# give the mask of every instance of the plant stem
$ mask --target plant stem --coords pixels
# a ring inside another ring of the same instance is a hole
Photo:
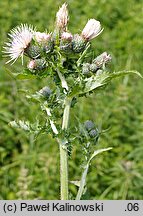
[[[76,200],[80,200],[84,190],[84,188],[86,184],[86,178],[89,167],[89,163],[88,162],[84,169],[84,171],[82,175],[79,188],[76,198]]]
[[[60,147],[60,174],[61,190],[61,200],[68,200],[68,157],[67,146],[67,142],[66,144],[64,139],[63,141],[61,141],[59,145]],[[68,128],[69,118],[71,102],[71,98],[68,98],[68,96],[65,100],[65,106],[63,115],[62,130],[66,130]]]

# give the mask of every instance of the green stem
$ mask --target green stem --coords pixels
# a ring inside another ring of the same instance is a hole
[[[64,140],[62,141],[61,141],[59,145],[60,147],[60,174],[61,190],[61,200],[68,200],[68,158],[67,145],[66,145]],[[66,130],[68,128],[69,118],[71,102],[71,98],[66,98],[65,101],[65,106],[64,110],[62,126],[62,130]]]
[[[79,188],[76,198],[76,200],[80,200],[84,190],[84,188],[86,184],[86,178],[89,167],[89,163],[87,163],[86,168],[85,166],[84,171],[82,175]]]

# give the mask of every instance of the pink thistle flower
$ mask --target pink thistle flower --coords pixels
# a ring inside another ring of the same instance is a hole
[[[51,40],[51,34],[47,34],[43,32],[44,33],[39,32],[35,32],[34,34],[34,38],[38,43],[45,42],[47,42],[50,38]]]
[[[30,60],[30,61],[27,66],[29,70],[30,69],[33,70],[35,68],[36,64],[35,60]]]
[[[94,38],[98,36],[103,30],[102,28],[101,30],[101,26],[100,22],[94,19],[90,19],[85,26],[81,34],[81,35],[85,40],[89,41]]]
[[[5,43],[7,45],[3,48],[6,49],[2,52],[4,52],[6,57],[10,57],[10,60],[6,62],[6,64],[12,61],[13,61],[12,65],[20,56],[22,59],[22,65],[23,63],[23,56],[26,49],[29,45],[32,40],[34,32],[34,28],[31,26],[26,25],[28,24],[20,24],[22,25],[15,27],[17,28],[12,29],[10,33],[8,34],[9,36],[9,42]]]
[[[65,32],[64,31],[61,35],[61,39],[64,40],[71,41],[73,37],[71,33]]]
[[[69,19],[68,16],[67,4],[65,3],[64,3],[57,13],[56,16],[56,23],[57,27],[61,29],[66,30],[66,27]]]

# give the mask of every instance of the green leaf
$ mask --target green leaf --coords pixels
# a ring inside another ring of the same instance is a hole
[[[26,69],[20,73],[16,73],[12,72],[7,68],[5,68],[5,69],[9,75],[13,78],[20,79],[20,80],[25,79],[32,79],[36,77],[33,73],[32,75],[31,72],[27,69]]]
[[[86,178],[90,164],[91,160],[97,155],[101,153],[112,149],[111,147],[107,148],[101,149],[94,151],[94,152],[91,156],[86,165],[84,168],[81,179],[79,188],[76,198],[76,200],[80,200],[81,197],[84,191],[84,190],[86,183]]]
[[[112,79],[130,74],[135,74],[141,77],[142,77],[140,73],[136,71],[120,71],[118,72],[112,72],[114,73],[107,72],[103,72],[103,73],[99,75],[95,75],[91,77],[86,79],[85,82],[85,87],[83,91],[83,93],[86,93],[94,90],[98,88],[108,84]]]
[[[30,74],[14,73],[13,72],[13,76],[17,79],[23,80],[28,79],[33,79],[36,77],[34,75]]]
[[[8,124],[11,126],[15,128],[20,128],[26,131],[30,131],[30,123],[27,121],[18,120],[16,121],[12,121]]]
[[[77,84],[76,86],[73,90],[71,94],[73,96],[81,94],[84,94],[89,92],[100,88],[108,84],[112,79],[130,74],[135,74],[141,77],[142,78],[141,74],[139,72],[135,71],[121,71],[117,72],[112,72],[114,73],[108,72],[104,72],[100,74],[96,74],[91,76],[91,77],[84,79],[84,84],[83,89],[80,82],[78,86]]]
[[[80,185],[80,181],[70,181],[71,184],[75,184],[74,185],[79,187]]]
[[[108,148],[101,149],[94,151],[94,152],[91,156],[88,162],[89,164],[91,160],[97,155],[101,153],[112,149],[112,147],[110,147]]]
[[[41,133],[44,133],[45,131],[45,127],[44,127],[41,125],[40,124],[38,120],[37,119],[34,123],[30,123],[29,121],[18,120],[13,121],[9,122],[9,124],[11,127],[21,129],[27,132],[32,133],[36,136]],[[46,125],[46,133],[50,127],[50,125]]]

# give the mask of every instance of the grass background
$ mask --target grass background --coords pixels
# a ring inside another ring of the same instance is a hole
[[[32,104],[29,104],[24,95],[19,92],[19,89],[29,89],[34,92],[46,84],[49,80],[37,81],[39,80],[25,81],[15,80],[8,71],[13,71],[20,72],[21,68],[21,64],[18,60],[13,66],[5,65],[6,59],[3,59],[1,51],[10,29],[21,23],[27,23],[36,26],[39,31],[45,30],[52,31],[54,27],[55,15],[59,7],[65,1],[41,0],[11,0],[0,1],[0,108],[0,182],[1,188],[0,195],[0,199],[59,199],[59,162],[58,147],[51,137],[46,135],[41,135],[35,143],[32,135],[29,136],[21,131],[9,127],[8,122],[15,119],[28,119],[34,122],[35,112],[38,112],[38,107]],[[98,156],[92,163],[87,179],[88,187],[85,199],[143,199],[143,80],[134,75],[118,79],[113,83],[103,92],[99,94],[90,96],[88,99],[82,98],[72,112],[71,125],[75,124],[73,116],[73,112],[82,122],[88,119],[93,119],[98,125],[102,125],[103,129],[110,128],[100,139],[100,148],[112,146],[113,150]],[[87,1],[67,0],[69,6],[70,18],[69,28],[72,33],[82,32],[81,31],[89,18],[94,18],[101,21],[104,31],[97,39],[93,40],[92,45],[97,55],[104,51],[108,51],[112,55],[113,59],[110,69],[117,71],[127,69],[138,70],[143,76],[143,36],[143,4],[142,0],[132,0],[128,1],[120,0],[91,0]],[[78,180],[81,174],[81,168],[79,164],[80,155],[77,149],[75,148],[69,162],[70,167],[69,172],[70,180]],[[76,188],[70,184],[71,197],[73,198],[76,193]]]

